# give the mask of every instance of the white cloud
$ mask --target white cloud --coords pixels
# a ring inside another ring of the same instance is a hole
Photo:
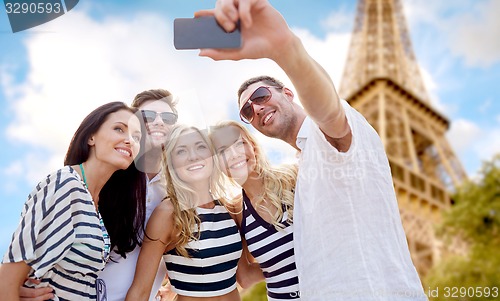
[[[403,0],[403,10],[407,21],[412,28],[416,28],[420,25],[425,24],[430,24],[434,29],[446,31],[449,27],[447,24],[450,17],[467,12],[471,6],[478,2],[475,0],[465,0],[443,1],[413,0]]]
[[[200,126],[212,124],[221,119],[237,118],[236,105],[236,92],[240,84],[249,77],[266,74],[282,79],[286,84],[290,84],[283,71],[269,60],[248,60],[236,62],[225,61],[214,63],[211,59],[198,57],[198,51],[176,51],[173,46],[171,22],[154,14],[138,13],[126,19],[107,18],[97,21],[90,18],[85,11],[78,10],[63,18],[59,18],[40,27],[40,32],[27,37],[25,44],[27,49],[29,65],[26,80],[20,83],[13,83],[8,68],[2,68],[2,86],[13,114],[13,119],[6,131],[10,140],[22,143],[29,149],[37,149],[12,164],[34,172],[26,177],[32,183],[61,166],[64,154],[74,132],[84,116],[101,104],[112,101],[123,101],[129,103],[137,93],[147,89],[166,88],[180,97],[181,115],[188,115],[192,118],[180,118],[187,122],[194,122]],[[334,82],[338,85],[347,51],[349,35],[327,35],[323,41],[304,30],[294,29],[301,38],[313,57],[332,75]],[[290,146],[263,139],[264,148],[273,154],[284,153],[283,158],[289,158]]]
[[[470,66],[476,66],[487,67],[500,61],[500,17],[500,1],[496,0],[491,0],[473,3],[475,4],[468,12],[458,16],[452,20],[451,25],[454,30],[450,31],[451,35],[451,51],[457,55],[464,58],[466,63]]]
[[[474,148],[479,158],[483,161],[491,161],[494,155],[500,154],[500,124],[496,126],[498,127],[486,129],[484,132],[484,136],[481,138],[479,142]]]
[[[452,104],[442,102],[438,94],[438,86],[431,74],[424,68],[420,64],[420,74],[422,78],[423,83],[429,97],[430,102],[433,107],[443,114],[448,115],[452,112],[457,111],[456,105],[454,108]]]
[[[471,121],[464,119],[457,119],[452,122],[449,130],[447,134],[447,138],[449,139],[451,145],[456,152],[459,153],[465,152],[471,148],[471,145],[477,143],[479,137],[481,137],[482,131],[478,125]]]
[[[331,12],[326,19],[322,20],[321,23],[323,29],[328,32],[332,31],[339,32],[351,32],[353,28],[353,24],[355,17],[355,12],[350,9],[343,7]]]
[[[462,158],[461,162],[468,162],[475,161],[471,167],[476,169],[480,167],[480,161],[490,161],[494,155],[500,153],[500,116],[497,124],[489,126],[481,126],[472,121],[464,119],[459,119],[452,122],[450,129],[447,134],[447,137],[452,147],[458,156]],[[479,171],[477,170],[467,170],[469,175],[473,175]]]
[[[404,0],[405,15],[411,28],[415,28],[421,24],[430,25],[435,32],[434,39],[442,39],[447,45],[448,51],[464,59],[467,65],[474,66],[487,67],[500,61],[500,18],[497,17],[500,13],[500,2],[496,0],[477,1],[467,0],[455,0],[451,5],[449,1]]]

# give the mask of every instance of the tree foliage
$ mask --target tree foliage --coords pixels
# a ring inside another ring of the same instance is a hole
[[[461,186],[453,196],[454,204],[443,216],[443,222],[438,229],[437,234],[448,243],[453,237],[457,237],[467,244],[468,251],[466,256],[452,256],[444,259],[434,267],[426,278],[427,292],[434,289],[434,300],[500,300],[500,154],[490,161],[484,163],[480,173],[480,181],[469,181]],[[440,291],[436,297],[436,287]],[[455,290],[458,294],[451,294]],[[446,289],[450,293],[446,294]]]
[[[267,293],[266,286],[264,281],[263,281],[256,284],[247,290],[246,290],[244,294],[242,294],[242,301],[267,301]]]

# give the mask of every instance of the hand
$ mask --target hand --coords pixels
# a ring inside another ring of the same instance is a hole
[[[215,60],[235,60],[246,59],[269,58],[276,61],[291,47],[295,36],[289,28],[286,22],[279,12],[270,5],[267,0],[217,0],[215,9],[195,12],[195,17],[210,15],[214,15],[217,20],[226,31],[233,31],[238,21],[240,19],[243,43],[240,49],[223,50],[209,49],[202,49],[199,55],[209,57]]]
[[[19,292],[20,300],[23,301],[41,301],[48,300],[54,298],[53,289],[49,287],[38,288],[34,288],[20,287]],[[30,279],[28,279],[28,281],[34,284],[40,284],[40,280]]]
[[[161,301],[172,301],[175,299],[176,295],[176,293],[172,292],[170,288],[170,283],[166,283],[168,284],[161,286],[156,296],[156,300]]]

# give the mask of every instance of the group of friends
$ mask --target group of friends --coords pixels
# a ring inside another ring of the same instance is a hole
[[[307,52],[299,39],[289,28],[282,15],[265,0],[218,0],[213,10],[196,12],[195,16],[214,15],[221,26],[231,32],[240,21],[243,41],[242,48],[230,50],[202,49],[199,54],[216,60],[271,59],[288,74],[302,106],[295,102],[296,95],[278,80],[268,76],[255,77],[243,82],[238,91],[238,104],[241,121],[222,121],[206,130],[178,123],[176,104],[170,92],[162,89],[140,92],[130,106],[118,101],[100,106],[88,115],[74,134],[64,161],[64,167],[50,174],[37,185],[24,205],[19,225],[0,266],[1,300],[125,300],[129,301],[152,300],[162,297],[162,283],[166,275],[176,300],[241,301],[237,283],[244,288],[261,281],[266,282],[268,300],[427,300],[411,258],[402,226],[388,161],[380,138],[362,115],[340,99],[328,74]],[[298,151],[300,161],[295,165],[272,166],[258,142],[243,123],[249,124],[264,135],[283,140]],[[241,195],[235,198],[228,193],[228,186],[241,187]],[[346,170],[359,170],[356,174],[342,173]]]

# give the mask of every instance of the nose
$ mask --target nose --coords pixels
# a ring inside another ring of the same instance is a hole
[[[190,148],[189,150],[188,148],[188,160],[193,161],[197,161],[200,157],[198,153],[194,148]]]
[[[253,105],[254,113],[255,114],[259,116],[264,110],[264,106],[261,104],[251,104]]]
[[[133,146],[135,143],[135,142],[132,136],[131,135],[127,135],[124,140],[124,143],[127,145]]]
[[[230,159],[238,157],[240,154],[235,146],[236,145],[231,145],[233,146],[230,146],[226,152],[227,154],[228,159]]]
[[[163,119],[162,119],[160,114],[156,113],[156,116],[154,120],[153,119],[153,124],[156,125],[164,125]]]

